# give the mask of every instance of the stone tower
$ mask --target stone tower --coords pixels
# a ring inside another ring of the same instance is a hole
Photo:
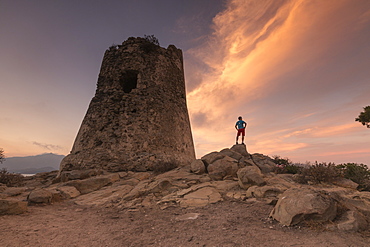
[[[186,102],[186,97],[183,64],[182,51],[171,45],[166,49],[159,46],[143,38],[130,38],[120,45],[111,47],[105,52],[98,80],[96,93],[90,103],[89,107],[76,138],[70,154],[63,159],[61,163],[60,172],[74,170],[82,170],[94,168],[99,168],[109,171],[147,171],[164,162],[171,162],[177,165],[186,165],[195,159],[195,154]]]

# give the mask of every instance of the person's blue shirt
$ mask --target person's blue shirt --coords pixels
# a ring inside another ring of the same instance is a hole
[[[246,124],[246,122],[242,120],[240,120],[236,122],[236,125],[238,129],[240,129],[245,128]]]

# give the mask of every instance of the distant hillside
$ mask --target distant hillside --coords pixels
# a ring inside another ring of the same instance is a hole
[[[6,158],[2,165],[0,163],[0,168],[6,168],[9,172],[29,174],[37,173],[42,172],[47,172],[59,169],[60,161],[66,156],[62,155],[58,155],[51,153],[46,153],[41,155],[22,157],[14,157]]]

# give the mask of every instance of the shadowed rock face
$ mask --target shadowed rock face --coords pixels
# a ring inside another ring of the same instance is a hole
[[[158,165],[173,163],[180,165],[189,165],[195,158],[195,154],[187,108],[183,64],[182,51],[171,45],[166,49],[153,44],[142,38],[130,38],[119,46],[111,48],[105,52],[98,80],[96,93],[90,104],[75,141],[71,153],[61,161],[60,172],[72,170],[82,170],[96,168],[112,171],[140,171],[153,170]]]

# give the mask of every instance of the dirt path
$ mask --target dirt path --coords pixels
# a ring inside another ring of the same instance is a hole
[[[267,219],[268,213],[273,207],[260,202],[252,203],[226,201],[202,208],[190,209],[184,209],[177,207],[173,207],[163,210],[156,208],[142,208],[134,210],[123,210],[100,208],[89,208],[79,206],[70,201],[47,206],[36,206],[30,207],[29,213],[23,215],[9,216],[0,216],[0,247],[27,246],[90,246],[95,247],[108,246],[195,246],[263,246],[267,247],[290,246],[370,246],[370,233],[343,233],[319,230],[312,230],[306,227],[283,227],[278,224]]]

